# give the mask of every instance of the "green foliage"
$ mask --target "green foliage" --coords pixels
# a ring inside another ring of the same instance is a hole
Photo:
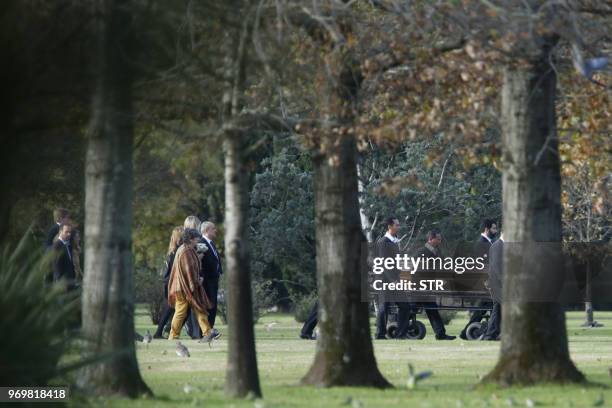
[[[135,267],[156,270],[163,265],[172,229],[177,226],[182,226],[185,218],[189,215],[195,214],[202,220],[221,221],[223,216],[224,188],[223,162],[220,144],[210,138],[201,140],[195,135],[203,129],[193,126],[176,127],[184,132],[180,137],[154,127],[140,130],[142,140],[135,152],[135,180],[133,238],[134,246]],[[223,236],[218,236],[217,243],[223,242]]]
[[[0,261],[0,306],[2,313],[2,322],[5,330],[0,351],[0,383],[4,386],[43,386],[62,373],[63,369],[58,365],[61,357],[68,349],[74,336],[68,331],[68,325],[74,325],[78,301],[78,292],[66,293],[65,287],[60,284],[45,284],[45,279],[49,273],[51,253],[44,255],[37,242],[29,238],[28,232],[16,246],[6,244],[2,249]]]
[[[278,298],[277,291],[272,282],[268,280],[257,279],[252,281],[253,320],[255,323],[259,321],[260,317],[266,314],[269,310],[275,306]],[[227,312],[226,293],[223,289],[219,289],[219,300],[217,306],[217,312],[223,323],[227,323]],[[220,281],[220,287],[226,286],[222,282],[225,280],[223,276]]]
[[[407,235],[401,244],[411,249],[423,245],[426,231],[433,227],[441,228],[445,241],[473,241],[479,234],[479,225],[482,218],[489,217],[501,220],[501,174],[492,166],[484,166],[480,165],[465,169],[453,150],[451,145],[444,160],[429,162],[428,157],[430,153],[444,143],[443,137],[439,137],[427,142],[411,142],[402,144],[398,149],[386,150],[375,147],[362,158],[362,178],[366,184],[363,194],[364,210],[370,219],[379,218],[374,233],[374,239],[385,232],[384,220],[390,216],[398,217],[402,226],[400,236]]]
[[[139,268],[135,270],[134,276],[135,300],[138,303],[147,303],[147,308],[153,324],[158,324],[160,318],[163,311],[164,305],[167,301],[164,296],[163,283],[159,273],[154,270],[152,270],[145,268]]]
[[[304,323],[308,317],[318,298],[315,293],[311,293],[297,299],[297,300],[294,304],[294,317],[297,322]]]
[[[256,175],[251,195],[251,229],[252,257],[254,280],[271,280],[277,286],[279,295],[295,301],[305,294],[312,293],[316,286],[314,225],[314,199],[312,185],[312,174],[309,167],[309,157],[288,141],[284,144],[280,145],[274,155],[264,159],[261,163],[262,171]]]

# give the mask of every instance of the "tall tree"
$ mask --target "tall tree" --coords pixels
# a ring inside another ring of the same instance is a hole
[[[354,124],[359,91],[362,79],[359,62],[351,46],[346,44],[343,39],[351,36],[350,22],[343,18],[337,18],[337,26],[322,35],[313,32],[325,54],[315,82],[322,85],[319,90],[317,128],[313,130],[313,160],[314,172],[316,257],[320,334],[317,340],[317,348],[313,364],[301,383],[322,386],[371,386],[385,388],[391,386],[378,370],[373,350],[370,331],[368,303],[361,300],[362,286],[361,274],[367,254],[367,242],[362,229],[358,193],[357,154],[356,140],[349,130]]]
[[[537,47],[518,64],[507,63],[504,73],[501,110],[503,141],[503,223],[505,244],[504,259],[502,338],[500,357],[496,366],[482,381],[507,385],[546,382],[570,382],[583,381],[584,377],[575,367],[569,356],[564,312],[559,304],[550,299],[543,299],[539,302],[534,298],[533,287],[545,288],[558,282],[546,281],[551,275],[544,269],[560,264],[550,258],[552,254],[540,243],[560,243],[562,237],[560,191],[561,183],[555,108],[556,72],[551,63],[554,59],[552,53],[558,38],[550,33],[537,38]],[[529,247],[535,250],[528,256],[521,252]],[[558,274],[553,279],[562,280],[562,275]],[[531,12],[540,12],[536,6]]]
[[[225,158],[225,246],[228,300],[227,305],[228,331],[228,360],[225,389],[227,394],[232,397],[261,396],[257,365],[253,321],[253,308],[248,238],[249,208],[249,173],[247,157],[248,126],[240,126],[239,121],[243,100],[247,42],[252,25],[249,21],[249,0],[235,0],[228,9],[230,14],[224,41],[225,62],[224,67],[225,91],[223,97],[223,124],[222,133]]]
[[[128,0],[97,0],[95,4],[95,28],[97,39],[97,80],[88,135],[88,144],[86,161],[85,262],[84,268],[86,272],[83,287],[83,334],[92,353],[114,351],[112,357],[85,368],[78,380],[80,386],[95,394],[102,395],[118,394],[133,397],[151,393],[140,374],[135,352],[134,339],[134,313],[132,271],[132,185],[133,117],[131,88],[133,79],[132,71],[126,59],[131,50],[133,4]]]

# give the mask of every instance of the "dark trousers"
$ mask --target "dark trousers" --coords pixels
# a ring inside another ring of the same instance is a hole
[[[317,324],[317,320],[318,302],[315,302],[314,306],[311,311],[304,324],[301,331],[301,337],[312,337],[315,328]]]
[[[174,314],[174,308],[170,307],[166,302],[164,306],[164,309],[160,318],[155,336],[160,337],[158,336],[162,336],[165,326],[171,322],[171,320]]]
[[[414,315],[414,310],[411,304],[403,302],[397,302],[398,309],[397,320],[397,328],[396,337],[401,338],[405,337],[407,333],[410,326],[411,320]]]
[[[493,307],[490,318],[488,324],[487,330],[483,338],[488,340],[489,339],[496,339],[500,335],[501,331],[501,304],[497,302],[493,302]]]
[[[208,320],[211,326],[214,327],[217,311],[217,300],[219,281],[219,277],[213,278],[208,277],[204,279],[204,289],[206,294],[213,305],[213,307],[208,310]]]
[[[197,315],[192,312],[192,308],[190,307],[185,323],[187,328],[188,335],[193,339],[201,339],[202,335],[199,324],[197,320]]]
[[[437,307],[436,303],[431,303],[422,303],[421,305],[425,310],[425,312],[429,320],[436,337],[438,337],[446,334],[445,327],[439,312],[436,308]]]
[[[378,301],[378,310],[376,320],[376,326],[375,339],[381,339],[386,338],[386,333],[387,319],[389,311],[390,303],[385,301],[384,295],[380,295]]]

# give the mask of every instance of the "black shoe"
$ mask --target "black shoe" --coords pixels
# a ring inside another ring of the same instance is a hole
[[[453,340],[457,337],[456,336],[452,336],[444,334],[440,335],[436,335],[436,339],[439,340]]]
[[[313,339],[313,336],[311,335],[306,334],[302,333],[301,332],[299,337],[302,339],[311,340]]]
[[[485,336],[480,340],[487,341],[499,341],[499,338],[489,336]]]
[[[165,339],[168,338],[163,336],[163,335],[155,333],[153,337],[153,339]]]
[[[464,340],[468,340],[467,336],[465,331],[462,331],[459,336],[460,338]]]

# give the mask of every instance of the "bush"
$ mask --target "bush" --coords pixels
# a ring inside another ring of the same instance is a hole
[[[315,292],[304,296],[296,300],[294,304],[294,316],[296,321],[300,323],[304,323],[312,310],[318,298]]]
[[[67,292],[63,284],[46,284],[45,280],[51,269],[51,252],[44,254],[39,244],[28,239],[29,234],[25,235],[15,248],[5,244],[1,251],[0,266],[0,305],[4,330],[0,352],[0,383],[4,386],[46,386],[52,379],[69,370],[59,365],[60,359],[67,351],[75,337],[70,328],[74,328],[78,318],[79,291]]]
[[[140,303],[146,303],[151,319],[152,323],[156,325],[159,323],[164,307],[166,300],[164,294],[163,281],[154,270],[143,268],[136,271],[134,280],[135,282],[135,293],[136,301]]]
[[[273,287],[273,283],[268,280],[254,280],[252,283],[253,316],[254,323],[256,323],[262,315],[275,306],[278,297],[276,291]],[[227,296],[227,291],[222,288],[222,284],[220,281],[220,286],[218,296],[217,313],[224,323],[227,323],[227,304],[226,300]]]

